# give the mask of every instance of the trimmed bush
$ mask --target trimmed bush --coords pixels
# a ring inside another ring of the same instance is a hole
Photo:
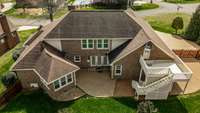
[[[17,79],[16,74],[15,72],[9,72],[3,76],[1,80],[3,81],[1,82],[5,85],[3,86],[9,87],[16,83]]]
[[[143,4],[138,6],[132,6],[132,9],[137,11],[142,10],[152,9],[159,8],[159,5],[152,3],[145,3],[147,4]]]
[[[183,29],[184,25],[183,18],[181,17],[176,17],[173,21],[171,27],[175,29],[176,30],[176,34],[177,34],[179,29]]]

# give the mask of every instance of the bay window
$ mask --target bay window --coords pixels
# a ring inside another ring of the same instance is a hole
[[[73,83],[73,77],[74,73],[69,73],[71,74],[68,74],[57,80],[53,82],[54,88],[56,91],[72,83]]]

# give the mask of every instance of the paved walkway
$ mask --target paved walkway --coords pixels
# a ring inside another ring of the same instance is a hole
[[[21,31],[34,29],[38,29],[40,27],[38,26],[22,26],[18,27],[17,31]]]
[[[1,9],[1,12],[4,12],[10,10],[15,4],[11,2],[12,3],[3,3],[4,7],[5,8]]]
[[[166,44],[171,50],[183,50],[181,49],[188,50],[199,50],[200,48],[200,46],[193,42],[188,40],[183,39],[182,37],[176,36],[170,34],[157,31],[155,31],[157,34]]]
[[[135,13],[138,14],[140,16],[145,17],[143,16],[148,16],[155,15],[161,13],[170,13],[177,12],[177,4],[162,2],[159,1],[155,1],[156,3],[160,5],[160,6],[159,8],[150,10],[138,11]],[[180,4],[179,6],[183,7],[179,10],[179,12],[183,12],[189,14],[193,14],[191,13],[195,12],[196,9],[199,4],[200,6],[200,3],[197,3],[193,4]]]
[[[193,93],[200,90],[200,60],[199,60],[192,58],[186,58],[188,59],[183,59],[183,60],[186,64],[191,69],[193,73],[191,80],[190,80],[186,89],[185,94]]]
[[[11,16],[8,17],[11,22],[16,26],[38,26],[43,25],[44,26],[50,23],[50,20],[46,19],[21,19],[13,17],[9,17]]]

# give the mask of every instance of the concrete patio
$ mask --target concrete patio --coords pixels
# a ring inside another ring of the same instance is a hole
[[[191,69],[193,73],[191,78],[190,81],[189,81],[184,93],[184,94],[188,94],[196,92],[200,90],[200,60],[198,60],[194,58],[186,58],[182,59],[187,66]],[[170,94],[174,95],[183,94],[184,89],[186,84],[186,82],[176,82],[178,83],[174,84],[172,93]]]
[[[81,70],[76,73],[77,81],[77,86],[78,86],[89,95],[97,97],[108,97],[113,96],[116,81],[111,79],[110,76],[109,72],[104,72],[98,73],[100,72],[94,72],[86,70]]]

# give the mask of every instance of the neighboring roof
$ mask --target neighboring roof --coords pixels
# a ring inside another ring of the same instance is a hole
[[[176,36],[169,34],[156,31],[155,31],[157,34],[165,43],[171,50],[200,50],[200,46],[197,44],[191,41],[187,40],[184,39],[178,36]]]
[[[12,32],[17,30],[17,27],[13,25],[13,23],[6,17],[11,33]],[[0,35],[4,34],[3,27],[2,29],[1,21],[0,23]],[[4,16],[6,15],[0,14],[0,16]],[[1,20],[1,19],[0,18],[0,20]]]
[[[66,16],[64,18],[53,30],[46,38],[50,39],[65,38],[134,38],[137,33],[141,28],[136,22],[127,15],[124,11],[120,10],[113,11],[109,10],[105,10],[107,11],[72,11]]]

